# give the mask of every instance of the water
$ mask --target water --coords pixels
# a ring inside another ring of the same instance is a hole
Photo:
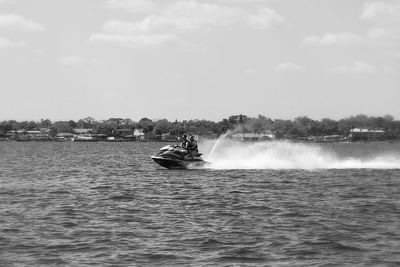
[[[279,143],[243,144],[222,142],[214,151],[213,162],[205,169],[175,171],[163,169],[152,162],[149,157],[164,143],[32,143],[0,142],[0,266],[310,266],[333,265],[363,266],[368,265],[399,266],[400,260],[400,143],[374,143],[318,145]],[[215,142],[202,142],[199,146],[207,155]],[[235,152],[240,155],[229,156],[227,152]],[[269,159],[275,163],[264,162]]]

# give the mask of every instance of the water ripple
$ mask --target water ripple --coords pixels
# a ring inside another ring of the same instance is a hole
[[[363,266],[368,265],[395,266],[400,264],[400,239],[398,219],[400,215],[400,172],[395,169],[345,169],[309,171],[303,170],[211,170],[170,171],[160,168],[148,158],[161,144],[145,143],[101,143],[85,144],[63,143],[4,143],[0,143],[0,180],[0,266],[269,266],[310,266],[333,265]]]

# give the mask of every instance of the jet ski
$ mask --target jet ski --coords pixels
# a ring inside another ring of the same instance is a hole
[[[176,146],[168,145],[161,148],[158,154],[151,157],[154,161],[156,163],[163,167],[170,169],[187,169],[191,167],[200,167],[202,166],[207,162],[202,159],[202,154],[198,153],[197,155],[193,155],[193,159],[189,152],[185,149],[180,146],[174,145]]]

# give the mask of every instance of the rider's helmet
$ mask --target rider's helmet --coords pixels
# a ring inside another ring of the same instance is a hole
[[[191,141],[195,140],[194,139],[194,136],[192,134],[189,139]]]

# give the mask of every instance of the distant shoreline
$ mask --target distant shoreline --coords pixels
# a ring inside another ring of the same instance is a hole
[[[227,118],[217,122],[205,120],[197,120],[169,121],[165,119],[155,120],[143,118],[136,122],[130,119],[114,118],[98,121],[90,117],[78,120],[60,121],[53,122],[47,119],[36,122],[32,121],[20,121],[10,120],[0,122],[0,139],[23,141],[49,141],[56,139],[62,141],[70,140],[79,141],[108,141],[112,142],[135,141],[163,141],[178,142],[183,134],[205,137],[209,139],[215,139],[223,135],[229,135],[235,138],[245,141],[266,140],[270,139],[315,142],[380,141],[400,139],[400,121],[396,121],[391,115],[377,117],[362,115],[351,116],[347,118],[338,120],[327,119],[313,120],[305,116],[298,117],[292,120],[272,119],[260,114],[256,117],[249,117],[242,114],[230,116]]]
[[[179,141],[152,140],[148,141],[127,141],[123,140],[111,141],[104,140],[86,141],[73,141],[69,140],[65,141],[55,140],[11,140],[3,138],[0,138],[0,143],[87,143],[85,144],[92,143],[179,143]],[[364,141],[356,141],[334,142],[323,142],[313,141],[282,139],[261,140],[247,141],[233,139],[236,141],[244,143],[272,142],[289,142],[293,143],[314,144],[354,144],[367,143],[365,144],[372,143],[396,143],[400,142],[398,139],[394,140],[386,140]],[[218,140],[216,139],[201,138],[199,139],[212,140]]]

